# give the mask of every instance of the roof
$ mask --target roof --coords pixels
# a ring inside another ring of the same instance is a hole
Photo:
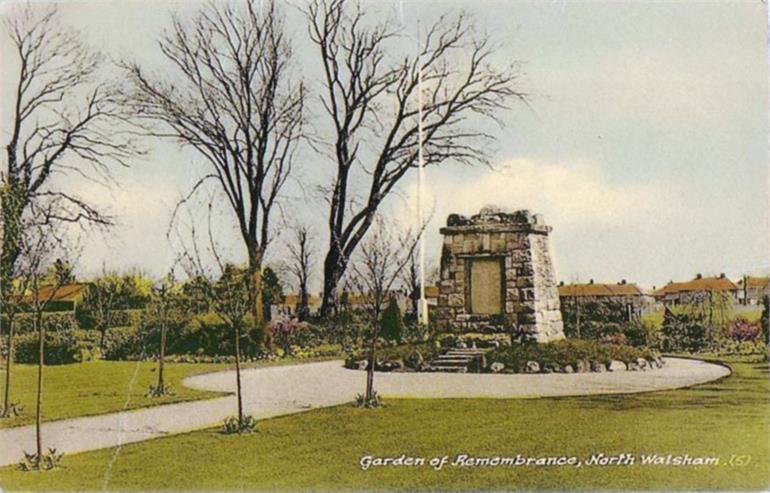
[[[696,277],[695,279],[685,282],[670,282],[653,293],[654,296],[662,296],[686,292],[721,291],[732,291],[738,288],[732,281],[724,277]]]
[[[42,301],[50,300],[51,301],[70,301],[72,302],[79,301],[85,293],[88,286],[86,283],[74,283],[60,286],[61,287],[51,286],[43,286],[38,291],[38,299]]]
[[[569,296],[576,297],[585,296],[589,297],[612,296],[640,296],[644,293],[636,284],[620,283],[613,284],[593,283],[585,283],[581,284],[573,284],[558,286],[559,296]]]
[[[746,284],[748,288],[752,288],[765,289],[770,283],[770,277],[757,277],[748,276],[746,279]],[[743,278],[738,283],[739,287],[743,288]]]

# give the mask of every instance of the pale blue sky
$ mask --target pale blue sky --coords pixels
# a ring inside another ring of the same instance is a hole
[[[554,229],[552,238],[560,279],[617,281],[624,278],[647,287],[703,273],[725,272],[731,277],[768,270],[768,81],[766,43],[766,6],[760,2],[614,2],[406,1],[366,6],[378,15],[402,16],[410,33],[416,31],[416,18],[428,23],[442,13],[465,9],[476,17],[479,26],[503,44],[497,61],[524,61],[522,87],[532,93],[531,107],[517,106],[503,117],[509,125],[500,132],[495,157],[500,173],[448,164],[427,171],[430,197],[436,209],[427,233],[429,257],[439,257],[439,228],[449,212],[472,213],[487,203],[542,212]],[[81,273],[96,273],[103,263],[114,268],[140,267],[156,275],[166,269],[173,255],[165,236],[171,205],[186,191],[203,163],[168,143],[151,143],[152,153],[115,174],[122,186],[108,190],[78,183],[80,191],[112,209],[120,221],[109,237],[90,237],[80,262]],[[64,22],[78,26],[93,44],[115,58],[128,56],[157,67],[160,59],[154,42],[173,9],[194,7],[193,2],[103,0],[63,2]],[[314,223],[323,238],[323,209],[317,199],[294,186],[287,191],[286,212]],[[319,68],[298,15],[291,13],[291,30],[306,79],[312,81]],[[329,177],[330,163],[308,151],[302,154],[300,179],[308,191]],[[387,207],[389,214],[411,216],[414,181],[411,176]],[[3,67],[13,67],[6,43],[0,44]],[[272,247],[271,258],[276,261],[284,251],[278,239]],[[224,242],[236,235],[225,224],[219,231]],[[6,71],[1,83],[5,102],[9,81]],[[239,243],[233,243],[233,257],[241,255]],[[13,10],[14,3],[4,2],[3,11]],[[398,49],[410,48],[407,38]],[[323,130],[321,114],[315,124]]]

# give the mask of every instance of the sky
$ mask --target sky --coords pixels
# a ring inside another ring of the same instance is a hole
[[[417,21],[428,24],[439,16],[465,10],[475,18],[477,27],[500,43],[494,63],[522,62],[521,88],[531,95],[529,105],[515,104],[501,116],[506,125],[501,129],[481,121],[478,128],[494,132],[497,140],[492,151],[494,168],[468,167],[450,162],[426,170],[426,195],[431,217],[425,232],[428,257],[435,266],[440,252],[440,229],[449,213],[472,214],[489,204],[541,213],[553,228],[551,243],[560,281],[635,282],[646,288],[696,276],[724,273],[733,278],[769,270],[767,13],[764,2],[581,2],[449,1],[364,2],[368,14],[395,17],[408,33],[417,33]],[[114,170],[115,185],[104,187],[64,176],[61,183],[116,215],[117,225],[106,234],[92,233],[84,240],[77,271],[88,277],[103,269],[139,269],[158,277],[172,264],[175,248],[167,236],[172,207],[207,167],[201,158],[171,142],[146,142],[149,153],[132,161],[130,168]],[[197,7],[193,1],[81,0],[61,3],[62,23],[77,27],[90,44],[116,59],[132,58],[151,67],[164,69],[156,41],[174,11],[189,13]],[[313,190],[328,181],[333,164],[307,147],[301,152],[297,175],[287,188],[276,237],[268,253],[268,262],[278,263],[285,255],[286,224],[301,221],[314,226],[320,256],[326,243],[324,204]],[[320,67],[295,6],[284,4],[302,76],[313,85]],[[385,205],[383,213],[407,223],[415,219],[416,176],[412,172]],[[5,146],[8,108],[4,104],[13,86],[14,57],[5,39],[0,42],[2,137]],[[244,258],[238,237],[224,213],[217,217],[217,237],[235,259]],[[2,15],[12,14],[19,4],[7,0],[0,4]],[[413,42],[406,35],[393,50],[410,50]],[[319,113],[314,124],[323,131],[329,128]],[[188,221],[201,221],[200,211],[192,211]],[[315,285],[320,283],[321,271],[315,270]]]

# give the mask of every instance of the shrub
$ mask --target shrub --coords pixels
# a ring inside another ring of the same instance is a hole
[[[400,308],[395,298],[391,298],[381,318],[380,325],[380,335],[386,340],[401,343],[404,331],[404,323]]]
[[[72,312],[44,312],[42,315],[42,320],[45,325],[47,331],[66,331],[77,330],[81,328]],[[14,317],[14,330],[16,334],[22,334],[35,332],[34,327],[34,314],[23,312],[17,313]],[[7,327],[8,319],[7,315],[0,315],[0,323],[4,328]]]
[[[405,344],[394,346],[389,346],[378,348],[375,355],[378,361],[401,361],[405,362],[413,353],[419,352],[424,361],[429,361],[435,357],[441,351],[441,347],[430,342]],[[367,350],[360,350],[351,354],[347,360],[349,368],[354,362],[367,359],[368,355]]]
[[[736,341],[753,341],[759,338],[761,332],[760,323],[756,322],[752,323],[742,317],[737,319],[727,327],[726,334],[729,339]]]
[[[605,343],[616,345],[626,345],[628,341],[626,336],[622,333],[617,333],[606,337],[604,340]]]
[[[587,341],[576,339],[568,339],[545,343],[527,342],[499,348],[487,354],[487,366],[494,362],[504,363],[505,367],[517,372],[523,371],[527,362],[532,361],[537,362],[542,369],[549,365],[556,365],[562,368],[567,365],[575,366],[579,361],[595,361],[605,365],[614,359],[627,363],[637,360],[638,358],[651,359],[657,356],[654,352],[648,349],[637,348],[627,345],[606,344],[596,341]]]
[[[234,330],[224,319],[217,314],[212,312],[197,315],[168,338],[167,354],[192,354],[214,356],[233,355],[235,351],[234,340]],[[250,315],[244,318],[240,344],[242,355],[252,358],[257,356],[263,352],[264,330],[262,326],[255,326],[254,320]]]
[[[101,357],[98,347],[98,333],[92,331],[68,330],[66,331],[58,331],[46,332],[44,344],[44,352],[45,364],[56,365],[94,360]],[[28,333],[14,338],[14,360],[19,363],[37,364],[39,360],[39,343],[38,334]]]
[[[257,422],[256,418],[246,414],[240,422],[237,416],[232,416],[225,419],[222,429],[222,433],[226,434],[245,433],[251,433],[256,430]]]
[[[695,352],[703,349],[707,346],[706,329],[706,324],[702,317],[696,314],[684,313],[677,314],[670,310],[666,310],[661,330],[661,335],[660,348],[664,351],[682,351]]]
[[[127,327],[119,327],[108,330],[105,334],[103,349],[103,357],[108,360],[129,360],[142,358],[144,354],[144,341],[140,334],[140,328],[133,326]]]
[[[35,471],[47,471],[59,467],[63,454],[58,452],[55,448],[49,448],[47,452],[44,452],[41,457],[36,453],[31,453],[24,452],[25,458],[19,462],[19,469],[24,472]]]
[[[367,399],[364,394],[357,394],[356,399],[356,406],[360,408],[377,408],[385,406],[382,400],[375,390],[373,391],[371,397]]]
[[[283,350],[285,356],[293,353],[292,346],[300,346],[304,335],[308,332],[308,324],[295,319],[281,320],[275,321],[270,324],[270,328],[274,344]]]

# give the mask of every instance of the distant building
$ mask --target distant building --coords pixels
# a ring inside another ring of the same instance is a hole
[[[770,296],[770,277],[760,277],[744,276],[737,284],[738,289],[737,294],[737,298],[740,303],[744,305],[758,305],[762,303],[762,299],[766,296]]]
[[[588,283],[560,284],[558,288],[561,307],[573,307],[584,306],[590,303],[611,303],[618,307],[622,307],[628,320],[639,317],[643,311],[652,301],[636,284],[628,283],[624,280],[618,283],[596,283],[592,280]]]
[[[437,304],[439,290],[438,286],[429,286],[425,285],[425,295],[426,303],[430,312]],[[413,310],[413,306],[409,296],[408,292],[405,293],[406,298],[406,302],[405,313],[412,314]],[[419,291],[416,295],[419,296]]]
[[[271,305],[270,309],[271,313],[271,320],[275,320],[293,318],[297,316],[297,312],[300,302],[300,295],[298,294],[291,293],[284,296],[284,300],[283,303]],[[321,305],[321,297],[310,294],[308,297],[308,309],[309,315],[314,315],[319,312]]]
[[[52,286],[42,286],[38,291],[37,296],[32,293],[25,297],[25,303],[33,303],[37,300],[41,303],[47,302],[45,310],[51,312],[63,312],[70,311],[74,312],[77,306],[82,300],[86,293],[89,286],[89,283],[73,283],[63,285],[58,287]]]
[[[653,292],[654,298],[659,301],[668,306],[686,304],[693,304],[700,303],[713,299],[715,295],[720,295],[725,297],[730,301],[736,301],[738,292],[738,286],[730,280],[723,274],[717,277],[704,277],[699,273],[693,280],[685,282],[675,282],[671,281],[661,288]]]

